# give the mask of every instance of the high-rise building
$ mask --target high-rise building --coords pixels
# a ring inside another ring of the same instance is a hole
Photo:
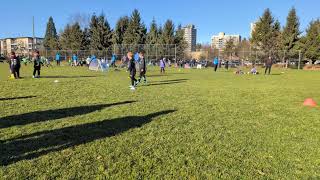
[[[186,51],[191,52],[196,51],[196,46],[197,30],[194,25],[190,24],[191,25],[188,25],[183,28],[184,30],[184,38],[187,43],[187,46]]]
[[[41,38],[37,37],[33,39],[32,37],[18,37],[14,38],[10,38],[0,39],[0,49],[1,49],[0,53],[4,55],[7,55],[14,51],[18,54],[28,54],[33,49],[38,49],[42,46],[43,42],[43,38]]]
[[[213,35],[211,39],[211,47],[214,48],[219,49],[223,49],[225,46],[226,42],[230,41],[231,39],[235,45],[239,44],[241,41],[241,36],[239,35],[227,35],[223,32],[221,32],[217,35]]]
[[[254,22],[255,23],[251,23],[250,26],[250,35],[252,38],[252,33],[255,31],[256,27],[256,23]]]

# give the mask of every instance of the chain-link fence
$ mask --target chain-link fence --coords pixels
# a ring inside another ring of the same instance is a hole
[[[122,57],[128,55],[126,54],[130,51],[134,53],[144,50],[145,52],[145,58],[149,61],[157,61],[163,58],[174,60],[176,59],[176,45],[174,44],[164,44],[166,45],[157,44],[153,45],[149,44],[140,44],[138,45],[114,45],[104,50],[41,50],[40,52],[41,56],[45,56],[47,58],[51,60],[55,59],[56,54],[60,54],[60,59],[63,60],[69,60],[74,54],[77,55],[80,60],[84,60],[93,55],[100,59],[111,59],[111,57],[115,55],[117,59],[117,60],[121,60]]]
[[[268,52],[256,50],[249,51],[239,50],[227,51],[215,49],[213,49],[208,52],[206,56],[207,60],[211,60],[217,56],[222,64],[227,61],[232,65],[237,66],[250,66],[254,64],[255,65],[264,65],[265,61],[269,58],[269,55],[273,60],[274,66],[282,67],[287,68],[301,69],[304,65],[309,63],[309,60],[304,57],[302,52],[297,50],[298,51],[290,51],[290,52],[283,50],[279,50],[271,52]]]

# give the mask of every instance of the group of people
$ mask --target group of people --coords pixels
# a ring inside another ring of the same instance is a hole
[[[271,73],[271,69],[273,64],[273,60],[271,56],[268,56],[268,57],[265,62],[265,76],[266,74],[270,75]],[[212,64],[213,62],[214,71],[216,72],[220,62],[219,61],[218,57],[216,57],[214,58]],[[251,70],[247,73],[249,74],[253,74],[255,75],[259,74],[259,73],[255,65],[253,65]],[[236,71],[235,70],[235,74],[244,74],[244,72],[238,67]],[[225,64],[225,69],[229,70],[229,61],[226,61]]]
[[[134,56],[132,52],[128,52],[127,54],[128,64],[128,69],[131,81],[130,89],[133,90],[135,90],[138,84],[143,80],[145,84],[147,83],[146,74],[146,61],[144,56],[145,52],[143,50],[139,52],[139,59],[137,62],[134,58]],[[139,78],[138,80],[135,78],[137,70],[136,62],[137,63],[139,63]]]
[[[9,64],[11,76],[12,79],[18,79],[20,78],[20,74],[21,60],[16,56],[15,52],[11,52],[9,62]],[[39,50],[38,52],[37,50],[33,52],[33,56],[32,61],[34,63],[33,78],[39,78],[40,76],[41,65],[44,63],[41,60]]]

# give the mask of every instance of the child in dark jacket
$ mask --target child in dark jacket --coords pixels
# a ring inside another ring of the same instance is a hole
[[[145,84],[147,83],[146,76],[146,61],[144,55],[145,53],[142,49],[142,52],[141,50],[139,54],[140,64],[140,76],[138,82],[139,84],[143,78]]]
[[[11,73],[14,77],[15,79],[19,79],[20,77],[20,61],[18,57],[16,56],[15,52],[11,52],[10,57],[10,69]]]
[[[40,55],[39,51],[35,50],[37,51],[34,51],[33,55],[34,69],[33,74],[33,78],[40,78],[40,74],[41,66],[43,63],[41,61]],[[36,75],[37,72],[37,77]]]
[[[133,57],[133,53],[132,52],[128,52],[127,56],[129,61],[129,65],[128,70],[130,74],[131,84],[130,88],[131,90],[135,90],[135,88],[137,81],[135,78],[136,72],[135,61]]]

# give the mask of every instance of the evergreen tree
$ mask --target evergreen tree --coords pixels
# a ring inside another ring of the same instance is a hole
[[[123,37],[128,27],[129,22],[129,18],[126,16],[122,17],[119,17],[121,18],[117,21],[116,26],[113,32],[112,41],[113,44],[122,44],[123,42]]]
[[[162,36],[163,32],[163,29],[161,24],[158,29],[157,44],[164,44],[163,35]]]
[[[103,50],[111,46],[111,44],[112,32],[109,24],[105,18],[106,17],[102,14],[98,17],[95,15],[92,16],[90,24],[90,49],[95,50]]]
[[[65,28],[60,37],[60,39],[61,45],[63,50],[71,50],[75,51],[80,50],[84,50],[85,47],[84,42],[84,32],[82,31],[80,26],[79,23],[75,23],[72,25],[67,24]]]
[[[84,35],[79,23],[76,23],[71,26],[70,42],[69,40],[70,44],[70,46],[69,44],[71,50],[83,50]]]
[[[70,47],[71,42],[71,38],[72,30],[71,26],[68,24],[67,24],[63,31],[60,35],[60,42],[62,50],[71,50],[71,45]]]
[[[320,21],[319,19],[315,21],[313,21],[311,22],[306,32],[307,32],[306,36],[303,39],[303,45],[301,49],[304,53],[306,58],[310,59],[312,62],[313,64],[316,60],[320,59]]]
[[[150,26],[150,29],[147,35],[146,40],[146,44],[157,44],[158,34],[158,28],[155,20],[154,18]]]
[[[59,49],[59,45],[57,33],[55,26],[55,24],[52,17],[50,15],[47,25],[46,32],[44,40],[44,47],[49,50],[55,50]]]
[[[172,20],[167,20],[163,28],[162,37],[162,39],[164,44],[174,44],[174,38],[175,40],[174,36],[175,28],[173,23]]]
[[[277,40],[279,36],[280,29],[280,25],[278,21],[275,21],[269,9],[266,9],[263,15],[258,22],[257,22],[255,31],[253,31],[251,41],[255,48],[256,48],[263,51],[267,55],[273,54],[278,45],[278,41]]]
[[[124,34],[123,41],[124,44],[144,44],[145,42],[146,30],[145,26],[141,21],[140,13],[139,13],[137,9],[135,9],[132,14],[130,18],[128,27]]]
[[[90,48],[90,32],[89,28],[84,28],[83,33],[83,38],[82,47],[81,49],[85,50],[89,50]]]
[[[281,44],[284,50],[288,53],[289,57],[293,57],[294,56],[298,54],[293,51],[296,51],[298,49],[297,45],[299,41],[299,37],[301,33],[299,29],[300,23],[299,24],[299,19],[297,16],[295,8],[292,8],[289,13],[287,19],[286,25],[283,30],[282,37],[282,42]]]

